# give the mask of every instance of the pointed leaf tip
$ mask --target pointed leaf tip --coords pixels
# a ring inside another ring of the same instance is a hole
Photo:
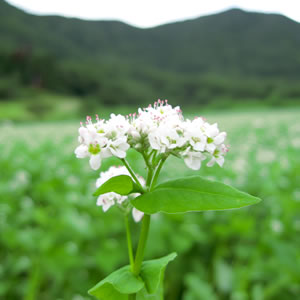
[[[198,176],[192,176],[169,181],[168,181],[157,186],[153,191],[144,194],[136,198],[131,201],[134,207],[143,212],[149,214],[160,212],[171,213],[181,213],[193,211],[221,210],[234,209],[239,208],[258,203],[262,200],[223,183],[216,181],[211,181]]]

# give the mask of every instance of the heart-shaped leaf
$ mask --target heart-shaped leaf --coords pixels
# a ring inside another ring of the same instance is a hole
[[[131,177],[127,175],[118,175],[120,176],[115,176],[111,178],[102,184],[96,191],[93,195],[95,196],[99,196],[99,195],[111,192],[114,192],[121,195],[127,195],[135,191],[136,191],[136,186]]]
[[[131,271],[129,266],[126,266],[112,273],[88,291],[89,294],[94,296],[100,300],[128,300],[128,294],[136,293],[141,290],[144,286],[144,282],[139,278],[135,277]]]
[[[192,211],[221,210],[239,208],[257,203],[261,201],[261,199],[240,191],[228,185],[215,181],[211,181],[198,176],[192,176],[165,182],[155,187],[153,191],[146,193],[136,198],[131,201],[134,207],[143,212],[149,214],[160,212],[171,213],[182,213]]]

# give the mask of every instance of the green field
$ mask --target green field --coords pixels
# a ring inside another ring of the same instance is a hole
[[[192,171],[185,167],[184,162],[176,158],[168,160],[160,176],[160,180],[195,174],[222,181],[263,199],[260,204],[239,210],[171,215],[156,214],[153,218],[150,237],[145,258],[156,258],[175,251],[180,255],[168,267],[166,277],[166,300],[284,300],[297,299],[300,293],[300,124],[300,108],[280,110],[270,109],[261,110],[209,113],[204,115],[210,123],[217,121],[221,129],[227,131],[230,150],[223,168],[216,167],[208,168],[204,166],[198,171]],[[0,299],[51,300],[76,300],[91,299],[86,292],[93,285],[118,267],[128,263],[123,220],[117,209],[113,208],[104,214],[96,204],[96,200],[92,195],[99,172],[91,171],[86,160],[77,160],[73,154],[77,141],[78,122],[69,121],[17,124],[7,121],[0,124],[0,175]],[[139,154],[130,151],[128,158],[140,175],[145,174]],[[118,159],[110,159],[104,162],[101,170],[105,170],[112,164],[119,164]],[[135,244],[138,237],[138,227],[132,223]]]

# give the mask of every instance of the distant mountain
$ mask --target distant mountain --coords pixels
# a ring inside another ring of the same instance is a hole
[[[23,49],[39,55],[50,55],[55,61],[72,64],[89,63],[95,67],[105,63],[119,63],[132,70],[146,68],[160,72],[167,72],[171,77],[173,73],[179,76],[213,76],[237,78],[255,78],[291,80],[296,80],[300,78],[300,24],[281,15],[245,12],[239,9],[232,9],[228,11],[191,20],[164,25],[148,29],[139,29],[120,22],[112,21],[88,21],[72,18],[67,18],[56,16],[37,16],[26,13],[0,0],[0,52],[10,53]]]

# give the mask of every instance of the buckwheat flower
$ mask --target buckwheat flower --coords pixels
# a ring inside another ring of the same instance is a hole
[[[127,119],[123,116],[119,114],[120,115],[111,114],[110,118],[107,122],[106,124],[107,126],[106,130],[108,133],[109,135],[109,132],[114,135],[117,136],[125,136],[127,133],[129,129],[130,125]]]
[[[160,99],[156,102],[155,102],[153,107],[151,106],[145,109],[148,112],[152,115],[154,119],[161,120],[165,120],[173,116],[180,117],[182,117],[182,112],[179,106],[178,106],[174,108],[166,102],[168,101],[166,100],[161,101]]]
[[[161,124],[156,130],[152,131],[149,135],[149,141],[152,148],[159,151],[160,153],[164,153],[167,151],[172,150],[178,147],[180,147],[184,145],[186,141],[186,139],[179,134],[176,129],[177,128],[171,128],[165,125],[166,124]]]
[[[128,197],[129,196],[123,196],[113,192],[108,192],[110,193],[103,194],[99,196],[97,200],[97,204],[98,206],[102,206],[103,211],[105,212],[112,206],[116,204],[121,206],[123,202],[127,201],[129,197],[134,197],[134,198],[140,195],[139,193],[132,194]],[[97,189],[99,187],[105,182],[114,176],[125,175],[131,176],[126,168],[127,167],[121,166],[111,166],[107,171],[103,172],[100,173],[100,177],[96,180],[96,185]],[[132,213],[133,217],[136,222],[140,221],[144,214],[136,209],[134,208],[133,207]],[[146,185],[145,184],[145,180],[140,176],[138,176],[138,180],[139,180],[142,186]]]
[[[212,155],[211,159],[207,164],[208,167],[210,167],[214,165],[216,162],[221,168],[223,165],[225,160],[224,155],[229,151],[228,147],[223,144],[222,144],[217,148],[215,149]]]
[[[77,158],[81,158],[90,157],[90,161],[89,162],[92,169],[97,170],[101,165],[102,155],[101,150],[107,145],[108,139],[98,133],[96,127],[89,122],[86,127],[81,126],[79,129],[79,137],[78,139],[81,144],[75,149],[75,154]]]
[[[75,154],[77,158],[81,158],[90,157],[90,165],[92,169],[96,170],[100,168],[102,159],[114,156],[121,158],[125,158],[126,152],[130,147],[127,141],[127,135],[130,125],[124,116],[111,114],[110,120],[100,120],[97,116],[97,122],[92,123],[91,117],[87,117],[86,127],[82,124],[79,130],[79,136],[78,140],[80,144],[75,150]]]
[[[130,146],[127,142],[127,137],[123,136],[113,140],[108,140],[107,146],[107,150],[111,153],[111,155],[121,158],[125,158],[126,156],[126,152],[130,147]]]
[[[109,208],[115,204],[115,202],[119,203],[120,204],[128,198],[112,192],[110,193],[109,193],[99,196],[97,200],[97,204],[98,206],[102,206],[104,212],[106,212]]]
[[[185,123],[185,128],[184,132],[185,136],[193,150],[202,152],[205,150],[207,143],[207,137],[204,132],[203,129],[204,122],[201,118],[197,118],[192,121],[188,120]]]
[[[194,170],[199,170],[201,166],[201,162],[206,159],[206,157],[202,152],[194,151],[190,148],[192,147],[188,147],[186,150],[180,153],[183,158],[186,165],[188,167]]]
[[[221,132],[220,134],[217,123],[210,125],[210,124],[206,122],[203,127],[204,127],[204,131],[207,136],[207,140],[206,149],[209,153],[214,153],[215,149],[216,151],[217,146],[221,145],[225,140],[226,136],[226,134],[225,132]]]

